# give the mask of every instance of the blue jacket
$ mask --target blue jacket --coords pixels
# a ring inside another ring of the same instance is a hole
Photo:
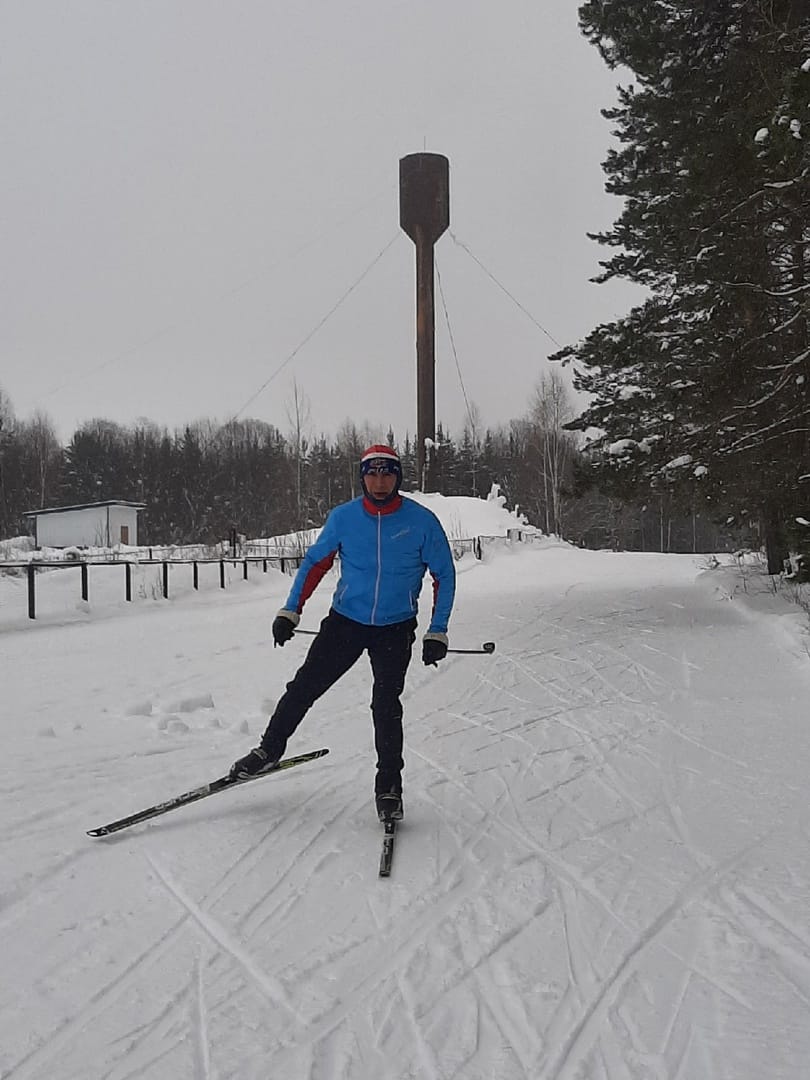
[[[340,614],[365,625],[384,626],[414,618],[424,575],[429,570],[433,579],[433,611],[428,633],[446,633],[455,593],[455,570],[452,552],[440,522],[432,512],[413,500],[399,497],[381,509],[363,496],[338,506],[329,514],[319,537],[306,553],[294,581],[285,608],[300,614],[308,598],[338,556],[340,563],[340,576],[331,605]]]

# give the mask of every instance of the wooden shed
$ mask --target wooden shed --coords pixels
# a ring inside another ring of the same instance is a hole
[[[105,501],[42,509],[26,512],[25,517],[32,520],[35,543],[37,547],[111,547],[121,544],[133,546],[138,545],[138,512],[145,508],[145,504],[119,500]]]

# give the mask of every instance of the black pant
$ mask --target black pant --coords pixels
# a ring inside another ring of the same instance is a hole
[[[352,667],[364,651],[368,651],[374,679],[371,705],[377,757],[376,792],[401,790],[403,736],[401,695],[412,652],[417,622],[415,618],[387,626],[368,626],[349,619],[332,610],[324,619],[303,664],[289,683],[272,716],[261,742],[271,756],[283,755],[287,741],[315,701]]]

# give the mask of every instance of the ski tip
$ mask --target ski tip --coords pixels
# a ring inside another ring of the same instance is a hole
[[[87,830],[86,835],[96,838],[101,837],[108,835],[108,830],[104,828],[99,828],[95,829]]]

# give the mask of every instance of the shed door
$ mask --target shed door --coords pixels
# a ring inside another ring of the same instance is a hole
[[[128,525],[120,525],[120,543],[125,545],[129,545],[129,529]]]

